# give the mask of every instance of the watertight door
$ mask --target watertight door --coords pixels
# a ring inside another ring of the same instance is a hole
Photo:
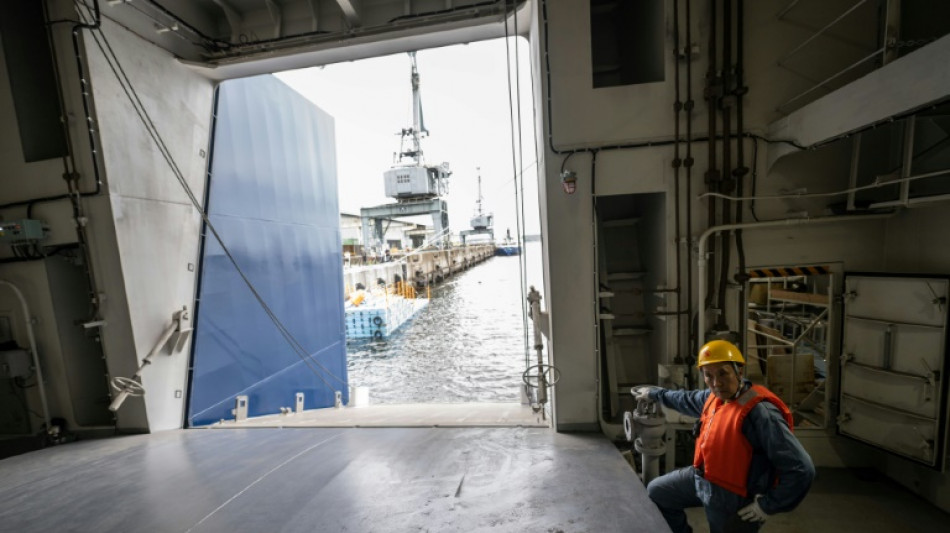
[[[840,433],[937,469],[942,469],[945,455],[943,417],[946,401],[946,340],[948,279],[938,278],[849,275],[845,279],[844,326],[841,366],[840,410],[838,425]]]
[[[299,393],[303,393],[305,408],[333,407],[337,390],[347,402],[346,357],[343,322],[342,253],[332,118],[271,75],[224,82],[218,92],[208,198],[209,217],[228,250],[227,254],[209,230],[205,231],[195,332],[188,425],[202,425],[233,418],[241,407],[251,416],[279,413],[280,407],[293,406]],[[243,397],[244,406],[235,405]]]

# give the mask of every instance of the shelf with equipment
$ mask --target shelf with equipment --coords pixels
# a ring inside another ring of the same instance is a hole
[[[773,268],[749,272],[770,273],[749,279],[747,293],[745,354],[747,359],[746,376],[753,381],[764,385],[781,398],[793,412],[798,427],[825,428],[828,422],[828,399],[826,395],[833,300],[833,279],[827,266]]]

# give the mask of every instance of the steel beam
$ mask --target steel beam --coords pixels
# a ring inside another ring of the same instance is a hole
[[[380,247],[383,241],[384,233],[382,226],[382,220],[399,217],[431,215],[433,219],[433,230],[439,241],[448,241],[448,235],[442,235],[448,227],[447,203],[440,198],[432,198],[433,199],[417,200],[388,204],[364,208],[360,210],[362,226],[363,242],[364,248],[371,247]]]
[[[342,11],[347,21],[351,27],[357,27],[361,26],[361,20],[356,4],[356,0],[335,0]]]

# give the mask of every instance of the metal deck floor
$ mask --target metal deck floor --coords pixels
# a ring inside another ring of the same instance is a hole
[[[304,428],[282,429],[261,428],[220,431],[197,429],[80,442],[0,460],[0,530],[22,532],[70,531],[321,532],[483,531],[502,532],[661,532],[669,530],[639,480],[610,441],[599,435],[570,435],[537,428]]]
[[[535,413],[530,406],[516,403],[434,403],[430,404],[381,404],[362,407],[327,408],[308,410],[287,415],[270,415],[251,418],[242,421],[226,420],[213,425],[214,428],[289,427],[453,427],[534,427],[545,428],[550,426],[548,420],[542,419],[541,413]]]

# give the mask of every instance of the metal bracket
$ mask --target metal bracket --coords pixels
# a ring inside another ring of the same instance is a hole
[[[189,338],[193,330],[187,306],[183,306],[182,309],[173,313],[173,317],[176,327],[169,340],[167,345],[169,348],[169,355],[179,352],[183,349]]]
[[[235,417],[235,421],[239,422],[247,420],[249,408],[248,399],[248,395],[239,395],[235,397],[235,407],[232,411]]]

